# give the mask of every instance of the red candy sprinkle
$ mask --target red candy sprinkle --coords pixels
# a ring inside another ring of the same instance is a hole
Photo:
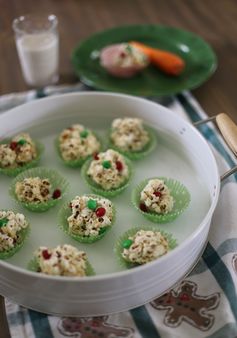
[[[51,255],[48,251],[47,249],[46,249],[42,251],[42,255],[45,260],[46,260],[50,259]]]
[[[190,299],[188,294],[185,293],[180,296],[180,300],[185,301],[189,301]]]
[[[99,217],[103,217],[104,216],[106,212],[105,208],[101,207],[97,209],[96,212],[96,216]]]
[[[17,148],[18,144],[17,142],[12,141],[10,144],[10,146],[11,150],[15,150]]]
[[[155,191],[154,194],[155,196],[160,197],[162,196],[161,192],[159,191]]]
[[[95,161],[96,160],[100,160],[99,159],[98,153],[94,153],[93,157]]]
[[[93,320],[94,321],[90,322],[90,325],[93,327],[99,327],[100,325],[99,321]]]
[[[142,210],[143,212],[147,212],[147,208],[145,204],[144,203],[140,203],[139,207],[141,211]]]
[[[123,170],[123,166],[122,162],[118,161],[116,161],[116,168],[118,171],[122,171]]]
[[[54,199],[58,199],[61,195],[61,190],[59,189],[55,189],[52,195],[53,200]]]

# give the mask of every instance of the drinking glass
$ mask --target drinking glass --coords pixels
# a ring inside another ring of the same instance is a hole
[[[15,33],[15,38],[17,50],[25,82],[30,86],[35,87],[40,87],[57,82],[58,80],[59,46],[58,25],[58,21],[56,16],[52,14],[50,15],[39,15],[34,14],[17,17],[19,18],[14,19],[12,27]]]

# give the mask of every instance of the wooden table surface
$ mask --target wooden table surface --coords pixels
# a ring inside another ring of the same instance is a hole
[[[236,92],[237,68],[237,4],[236,0],[202,0],[198,1],[186,0],[80,0],[39,0],[35,6],[35,1],[27,0],[0,0],[1,5],[0,20],[0,49],[1,53],[0,64],[0,94],[24,90],[28,87],[24,84],[16,51],[11,24],[13,18],[26,13],[36,12],[53,13],[59,17],[60,41],[60,83],[72,83],[77,81],[70,62],[70,54],[75,45],[85,38],[96,32],[119,25],[143,23],[162,24],[178,27],[198,34],[212,46],[218,57],[218,68],[215,74],[204,84],[192,92],[210,116],[224,111],[228,113],[237,121],[237,96]]]
[[[211,45],[218,57],[218,68],[214,75],[202,86],[192,92],[209,116],[214,115],[220,112],[227,112],[237,123],[237,95],[236,91],[237,69],[237,0],[201,0],[197,1],[187,0],[60,0],[41,0],[36,2],[31,0],[0,0],[0,75],[0,95],[12,92],[18,92],[27,89],[22,77],[15,46],[11,23],[14,18],[23,14],[36,12],[53,13],[58,16],[60,35],[60,83],[74,83],[78,80],[73,71],[70,61],[71,52],[75,45],[92,34],[99,31],[123,24],[162,24],[176,27],[191,31],[199,35]],[[7,331],[1,331],[4,326],[3,310],[0,315],[0,337],[8,338]]]

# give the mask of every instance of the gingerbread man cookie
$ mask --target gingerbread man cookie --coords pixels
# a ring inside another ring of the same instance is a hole
[[[151,304],[155,309],[162,310],[167,310],[164,320],[164,324],[171,327],[176,327],[180,325],[184,321],[201,330],[206,331],[211,328],[214,322],[214,316],[207,311],[212,310],[218,307],[220,299],[220,294],[216,293],[208,296],[201,296],[196,293],[197,289],[197,285],[193,282],[189,281],[183,281],[180,285],[177,291],[172,290],[162,296],[151,302]]]
[[[99,337],[103,338],[118,337],[123,337],[130,338],[133,336],[134,330],[131,328],[120,327],[120,326],[110,324],[107,322],[108,316],[101,316],[99,317],[65,317],[61,319],[58,324],[58,329],[61,334],[65,336],[68,336],[82,338],[92,338]]]

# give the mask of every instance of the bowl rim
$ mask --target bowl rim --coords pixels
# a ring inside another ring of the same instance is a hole
[[[28,102],[13,108],[6,112],[0,115],[0,121],[6,118],[11,119],[18,110],[22,110],[25,106],[34,106],[45,102],[56,101],[62,98],[79,97],[89,97],[87,98],[94,97],[112,97],[129,100],[134,100],[144,104],[148,104],[166,111],[170,115],[175,116],[176,119],[180,121],[190,130],[198,136],[201,142],[205,145],[209,158],[212,162],[215,176],[219,178],[215,180],[216,188],[216,195],[212,198],[210,206],[202,221],[191,235],[183,240],[181,244],[178,244],[176,248],[170,251],[165,255],[156,260],[135,268],[117,272],[107,273],[83,278],[77,277],[51,276],[29,271],[24,268],[16,266],[0,259],[0,266],[13,272],[18,273],[27,277],[38,278],[54,282],[91,283],[104,280],[111,280],[124,277],[125,278],[131,274],[143,274],[148,270],[153,267],[159,262],[163,262],[169,259],[175,253],[181,252],[191,239],[197,237],[198,235],[210,222],[219,198],[220,188],[220,180],[218,168],[216,160],[208,142],[200,132],[188,121],[174,113],[172,110],[146,98],[137,97],[133,95],[124,94],[109,92],[110,93],[97,91],[98,92],[77,92],[60,94],[51,96]],[[34,113],[34,109],[32,109],[32,114]]]

